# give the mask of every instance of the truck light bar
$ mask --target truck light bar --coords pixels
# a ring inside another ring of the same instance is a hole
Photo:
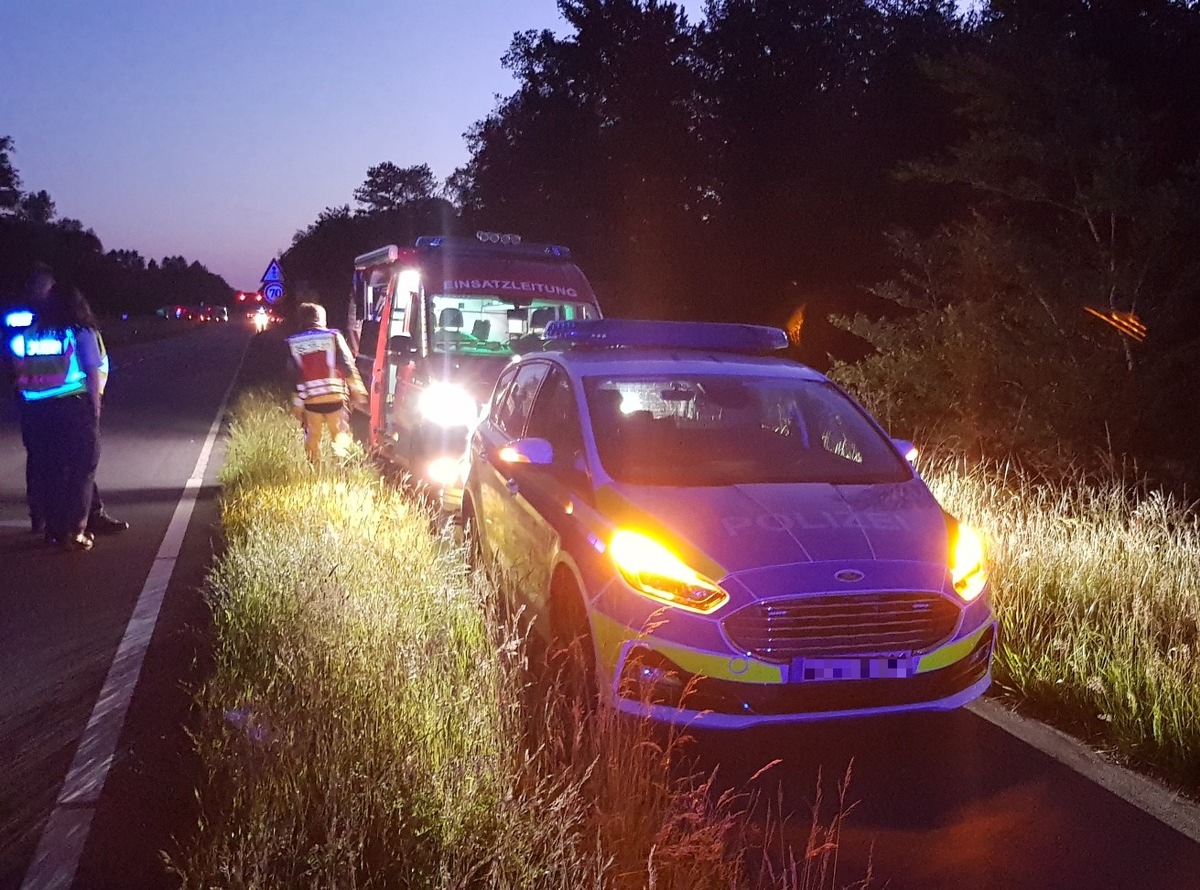
[[[496,255],[501,252],[505,255],[540,258],[570,259],[571,250],[565,246],[527,242],[522,242],[519,236],[480,232],[478,236],[488,236],[472,238],[458,236],[420,236],[416,241],[416,248],[424,250],[441,250],[454,251],[461,254]],[[492,240],[491,235],[497,236]]]
[[[602,347],[644,347],[675,348],[757,354],[787,349],[789,339],[783,330],[767,326],[726,323],[657,321],[653,320],[601,319],[597,320],[554,320],[547,325],[544,336],[547,341],[555,341],[567,345]]]

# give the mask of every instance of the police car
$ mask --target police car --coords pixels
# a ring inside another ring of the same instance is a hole
[[[720,727],[922,709],[954,709],[981,695],[989,684],[997,622],[991,610],[985,553],[978,534],[945,512],[909,463],[910,444],[891,440],[860,406],[820,373],[771,353],[787,347],[784,331],[760,326],[611,320],[553,322],[546,330],[547,350],[518,358],[503,371],[471,441],[463,513],[473,552],[527,607],[535,633],[555,651],[578,651],[579,670],[603,702],[630,713]]]

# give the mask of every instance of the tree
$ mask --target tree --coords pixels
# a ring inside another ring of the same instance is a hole
[[[1180,369],[1182,355],[1195,356],[1200,338],[1194,295],[1200,283],[1200,261],[1193,247],[1200,233],[1200,179],[1193,164],[1172,163],[1146,112],[1148,102],[1128,87],[1114,85],[1107,62],[1062,44],[1047,48],[1039,30],[1026,37],[1007,29],[972,53],[958,54],[929,68],[959,105],[968,133],[938,160],[906,165],[905,178],[968,190],[971,215],[924,239],[902,238],[908,274],[875,289],[909,313],[889,319],[842,318],[837,323],[873,343],[877,353],[854,367],[840,366],[837,373],[902,427],[951,430],[970,447],[1049,459],[1055,452],[1086,461],[1100,448],[1162,460],[1185,436],[1200,434],[1200,414]],[[1144,317],[1151,332],[1144,346],[1084,313],[1086,305]]]
[[[8,136],[0,136],[0,215],[14,212],[20,203],[21,195],[20,187],[21,181],[18,173],[10,158],[9,154],[15,150],[12,138]]]
[[[927,193],[921,201],[891,176],[898,163],[941,149],[953,130],[948,103],[918,69],[918,55],[941,55],[970,37],[951,2],[876,2],[872,0],[808,0],[714,0],[699,39],[704,110],[714,192],[711,222],[715,242],[736,247],[711,254],[721,259],[708,276],[723,290],[750,288],[764,307],[759,320],[781,322],[799,300],[834,302],[842,311],[864,303],[862,289],[891,268],[884,230],[900,225],[924,228],[940,220],[945,208]]]
[[[55,204],[48,192],[42,190],[35,193],[30,193],[23,195],[20,201],[18,213],[24,219],[35,224],[49,224],[55,216]]]
[[[528,238],[569,243],[591,275],[610,285],[609,310],[657,314],[686,312],[687,276],[694,254],[703,252],[697,236],[706,189],[694,110],[693,32],[677,5],[651,0],[560,0],[558,5],[572,32],[561,38],[549,31],[517,33],[503,62],[518,81],[518,89],[467,134],[472,160],[450,180],[461,205],[485,227],[519,232]]]
[[[393,211],[415,203],[434,198],[437,184],[429,166],[424,164],[401,168],[391,162],[383,162],[368,169],[366,181],[354,191],[354,197],[364,213],[375,213]]]

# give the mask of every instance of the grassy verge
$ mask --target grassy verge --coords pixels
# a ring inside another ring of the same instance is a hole
[[[1132,489],[1118,479],[1098,481],[1083,478],[1051,485],[1002,467],[970,467],[945,461],[921,469],[946,508],[987,532],[991,539],[995,606],[1002,625],[995,674],[998,685],[1021,705],[1133,764],[1156,774],[1200,797],[1200,518],[1163,495]]]
[[[170,862],[186,887],[636,888],[836,887],[836,849],[845,803],[827,826],[814,817],[806,848],[790,850],[778,820],[751,819],[759,804],[752,790],[715,795],[708,780],[685,768],[680,735],[608,714],[588,715],[574,702],[530,687],[520,637],[495,616],[495,594],[481,578],[468,575],[461,552],[434,531],[419,507],[384,484],[360,455],[313,474],[305,462],[294,422],[273,398],[263,395],[244,398],[236,411],[224,481],[223,519],[229,546],[209,578],[216,634],[214,675],[201,694],[203,723],[196,740],[207,778],[198,792],[202,816],[196,840]]]

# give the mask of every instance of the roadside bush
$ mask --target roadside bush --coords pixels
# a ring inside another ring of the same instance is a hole
[[[1078,305],[1054,305],[1030,280],[1011,236],[980,217],[925,242],[898,235],[895,244],[910,270],[902,279],[877,286],[875,293],[898,308],[890,318],[832,317],[831,323],[869,342],[875,351],[857,363],[835,362],[829,376],[848,388],[892,433],[976,458],[1003,455],[1044,471],[1103,461],[1111,450],[1122,450],[1137,420],[1131,375],[1126,371],[1116,333],[1087,316]]]

